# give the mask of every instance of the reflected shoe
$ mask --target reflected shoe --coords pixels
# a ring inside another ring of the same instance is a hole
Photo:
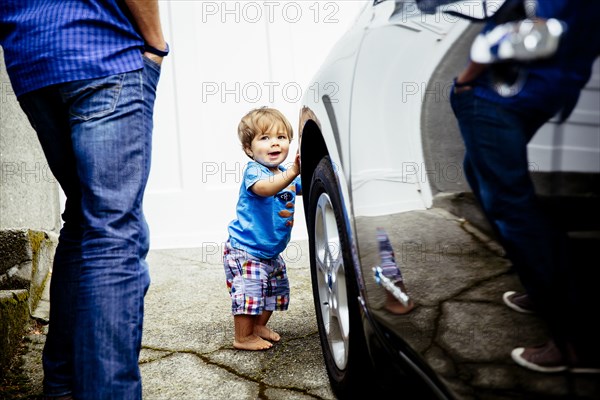
[[[534,371],[548,373],[555,373],[565,371],[568,369],[568,365],[563,355],[554,342],[551,340],[541,346],[524,348],[524,347],[515,348],[511,353],[511,357],[517,364]]]
[[[536,347],[522,348],[524,347],[516,348],[512,351],[511,356],[516,363],[524,367],[538,372],[553,373],[567,371],[578,374],[600,374],[600,362],[592,360],[585,361],[575,355],[570,350],[568,360],[551,339],[546,343]]]
[[[533,314],[535,310],[533,303],[529,297],[526,293],[521,293],[513,291],[508,291],[503,294],[502,298],[505,304],[512,309],[518,312],[528,314]]]

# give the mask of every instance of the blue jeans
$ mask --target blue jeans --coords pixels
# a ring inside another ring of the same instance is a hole
[[[138,364],[142,336],[143,302],[150,280],[145,258],[149,248],[149,232],[142,210],[142,200],[150,168],[152,121],[156,87],[160,73],[160,66],[146,59],[142,70],[95,79],[70,82],[49,87],[21,96],[19,100],[37,134],[50,167],[67,197],[59,241],[54,260],[50,292],[50,326],[43,354],[45,395],[54,396],[72,394],[77,399],[141,399],[141,379]]]
[[[556,228],[548,217],[541,212],[529,172],[527,153],[527,144],[536,132],[553,115],[533,112],[521,112],[477,97],[472,89],[457,94],[451,93],[451,104],[458,121],[465,146],[464,173],[486,216],[496,231],[526,290],[539,312],[549,324],[554,337],[559,341],[569,340],[569,331],[577,321],[569,321],[569,309],[577,295],[576,288],[570,285],[567,255],[567,234]]]

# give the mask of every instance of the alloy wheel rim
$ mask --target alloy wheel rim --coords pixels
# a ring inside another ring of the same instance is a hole
[[[349,338],[349,312],[346,281],[340,239],[334,212],[330,197],[326,193],[322,193],[318,199],[315,220],[315,234],[317,277],[318,291],[322,322],[325,329],[330,350],[337,368],[341,370],[345,370],[348,360]]]

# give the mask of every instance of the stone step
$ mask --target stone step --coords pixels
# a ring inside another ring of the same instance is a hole
[[[36,307],[42,295],[45,284],[48,278],[59,237],[54,232],[37,231],[20,229],[18,230],[0,230],[0,290],[26,289],[29,293],[29,311],[32,312]]]
[[[47,304],[48,294],[45,290],[48,282],[58,239],[58,235],[52,232],[36,231],[25,229],[11,229],[9,230],[0,230],[0,377],[9,366],[12,358],[16,353],[20,342],[25,332],[26,326],[32,316],[39,320],[47,322],[47,311],[43,311]],[[39,301],[44,297],[45,301]]]
[[[0,381],[2,381],[5,372],[10,365],[12,358],[16,355],[26,327],[26,325],[29,320],[29,291],[22,289],[15,290],[0,290]]]

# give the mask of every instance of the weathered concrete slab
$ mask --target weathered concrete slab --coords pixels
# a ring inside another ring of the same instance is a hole
[[[0,230],[0,290],[25,289],[29,291],[29,308],[32,313],[41,297],[53,262],[54,254],[58,241],[58,237],[54,232],[38,231],[24,229]]]
[[[232,348],[233,325],[220,257],[202,259],[206,249],[152,251],[148,259],[153,282],[146,298],[146,321],[140,362],[143,380],[144,399],[152,400],[173,399],[260,399],[275,400],[334,399],[323,363],[315,319],[308,264],[288,262],[293,300],[289,311],[274,314],[271,326],[282,335],[282,341],[269,350],[260,352],[245,352]],[[508,354],[513,347],[545,338],[542,323],[533,315],[521,315],[505,307],[497,295],[505,289],[514,289],[519,282],[501,259],[494,267],[486,267],[482,261],[476,264],[485,271],[480,281],[468,280],[463,289],[434,307],[421,304],[407,316],[387,316],[388,324],[400,324],[406,339],[422,353],[424,358],[461,399],[484,399],[488,400],[573,398],[578,394],[583,399],[599,398],[600,382],[593,376],[544,375],[526,370],[512,363]],[[25,342],[28,350],[23,367],[32,383],[21,391],[23,397],[40,395],[41,391],[41,347],[44,335],[33,335]],[[501,268],[497,275],[488,276],[485,268]],[[485,260],[491,260],[496,256],[485,256]]]
[[[28,290],[0,290],[0,382],[13,357],[18,351],[18,347],[21,341],[25,326],[29,318],[29,312],[28,299],[29,295]]]
[[[56,243],[53,236],[44,232],[58,232],[60,228],[60,209],[58,184],[49,169],[37,137],[26,116],[20,107],[7,75],[2,48],[0,46],[0,290],[25,289],[29,291],[27,314],[35,308],[42,292],[50,266]],[[3,352],[9,340],[4,333],[9,327],[16,328],[9,320],[20,319],[20,311],[15,315],[4,315],[0,322],[0,359],[5,359],[6,354],[14,354],[14,350]],[[10,335],[22,336],[25,332],[21,330]],[[0,360],[0,369],[7,365]]]
[[[258,397],[260,384],[237,377],[220,367],[206,363],[200,358],[193,354],[175,354],[154,362],[142,364],[141,369],[143,380],[143,398],[150,399],[163,399],[167,400],[174,399],[253,399]]]
[[[328,388],[329,384],[323,361],[318,335],[315,334],[307,337],[286,342],[277,346],[276,353],[270,363],[268,370],[262,381],[269,386],[298,389],[307,391],[323,388]]]
[[[310,277],[306,262],[307,254],[306,242],[293,245],[287,260],[291,290],[291,303],[288,312],[275,312],[269,325],[281,334],[282,340],[269,350],[261,352],[248,352],[236,350],[232,347],[233,335],[233,323],[222,263],[222,248],[187,249],[151,252],[148,260],[151,272],[152,284],[146,298],[146,318],[141,361],[145,397],[154,399],[169,398],[186,398],[203,399],[256,398],[277,399],[332,398],[322,358],[314,315]],[[174,370],[193,370],[192,374],[164,372]]]
[[[32,253],[28,235],[26,230],[0,230],[0,276],[7,276],[5,279],[8,279],[9,270],[11,275],[14,276],[21,265],[32,260]],[[2,280],[0,280],[0,285],[4,285],[4,279]]]
[[[20,107],[7,75],[2,48],[0,47],[0,226],[0,230],[25,228],[34,230],[59,232],[60,226],[60,207],[57,183],[49,168],[35,132]]]
[[[543,342],[548,337],[541,321],[537,321],[529,315],[523,315],[516,313],[505,306],[482,303],[452,302],[447,302],[442,305],[442,315],[440,319],[438,343],[442,344],[446,350],[451,352],[455,361],[459,363],[464,362],[482,363],[503,362],[510,363],[510,351],[520,343],[527,343],[537,339]]]

